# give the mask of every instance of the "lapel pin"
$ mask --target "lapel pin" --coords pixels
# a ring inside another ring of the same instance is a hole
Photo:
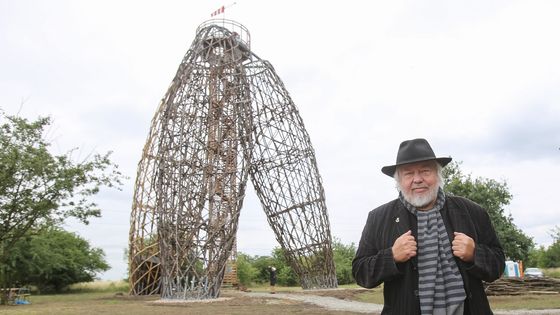
[[[398,216],[395,220],[396,224],[397,223],[401,220],[400,219]]]

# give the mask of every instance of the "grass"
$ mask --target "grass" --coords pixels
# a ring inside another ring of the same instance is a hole
[[[560,309],[560,294],[556,294],[554,295],[534,295],[512,296],[490,296],[489,299],[492,309],[516,310],[519,309],[531,309],[535,310],[544,309]]]
[[[97,292],[128,292],[128,282],[122,280],[119,281],[98,281],[85,283],[81,283],[75,284],[70,286],[69,292],[74,293]]]
[[[365,292],[360,293],[355,296],[356,300],[362,302],[372,303],[379,304],[383,304],[384,302],[383,293],[383,289],[381,287],[377,288],[371,289]]]
[[[558,268],[545,268],[541,270],[543,270],[543,274],[548,277],[556,278],[560,278],[560,267]]]
[[[198,302],[179,305],[154,305],[154,301],[160,298],[156,296],[148,297],[128,297],[128,284],[123,281],[97,281],[99,282],[77,284],[70,288],[69,293],[52,295],[39,295],[35,294],[30,297],[31,305],[7,306],[0,306],[0,314],[28,315],[51,314],[131,314],[140,315],[193,313],[194,314],[275,314],[279,313],[322,314],[352,314],[338,311],[328,311],[309,304],[273,299],[257,299],[239,295],[238,291],[230,290],[223,290],[222,296],[232,299],[209,303]],[[514,310],[519,309],[560,309],[560,294],[553,295],[495,296],[489,297],[492,309]],[[320,292],[320,295],[327,295],[343,299],[348,299],[377,304],[383,304],[383,292],[382,287],[366,290],[356,285],[342,285],[339,290]],[[276,292],[284,292],[308,294],[319,294],[315,292],[304,291],[299,287],[276,287]],[[266,285],[258,285],[247,288],[253,292],[269,292],[270,287]]]
[[[489,296],[488,298],[492,309],[496,310],[500,309],[507,310],[530,309],[538,310],[541,309],[560,309],[560,294],[555,294],[551,295],[534,295],[512,296]],[[380,288],[375,288],[355,295],[355,299],[362,302],[374,303],[379,304],[383,304],[383,290]]]
[[[560,297],[559,293],[554,295],[534,295],[512,296],[489,296],[488,298],[492,309],[496,310],[500,309],[505,310],[534,309],[532,310],[547,309],[560,309]],[[364,292],[356,295],[356,300],[370,303],[383,304],[383,293],[381,289],[373,289],[373,291]]]
[[[354,313],[326,310],[311,304],[295,301],[271,298],[253,298],[242,295],[239,291],[223,290],[222,295],[223,299],[212,301],[192,301],[184,303],[179,302],[171,303],[158,303],[159,297],[155,296],[147,297],[133,297],[126,295],[117,295],[106,292],[93,292],[32,296],[30,305],[0,306],[0,314],[15,315],[66,315],[75,314],[88,315],[101,314],[124,315],[132,314],[137,315],[144,315],[163,314],[170,315],[193,314],[203,315],[228,314],[236,315],[255,314],[263,315],[281,314],[340,315],[344,314],[348,315]],[[280,288],[283,292],[286,288]]]

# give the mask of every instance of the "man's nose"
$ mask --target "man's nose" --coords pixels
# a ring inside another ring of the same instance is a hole
[[[423,177],[421,176],[419,172],[415,173],[414,172],[413,181],[413,182],[418,183],[423,181]]]

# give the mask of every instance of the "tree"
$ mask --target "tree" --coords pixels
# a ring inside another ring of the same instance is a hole
[[[553,242],[551,246],[544,250],[541,256],[540,255],[541,260],[539,262],[539,266],[546,268],[553,268],[560,267],[560,227],[556,226],[551,232],[551,237],[553,238]]]
[[[237,271],[240,283],[244,285],[248,285],[252,283],[268,283],[270,274],[269,267],[274,266],[277,271],[277,285],[290,286],[299,285],[299,280],[296,274],[288,264],[285,258],[283,250],[279,247],[275,247],[272,252],[272,256],[252,256],[239,252],[237,256]]]
[[[543,267],[542,263],[543,259],[544,256],[546,252],[546,248],[542,245],[537,248],[538,247],[536,247],[530,250],[528,259],[524,260],[523,263],[524,268],[535,267]]]
[[[114,187],[121,184],[122,174],[118,171],[118,167],[109,160],[111,152],[102,155],[96,154],[80,162],[73,162],[72,156],[73,149],[62,155],[53,155],[48,151],[50,144],[44,137],[45,128],[51,124],[50,118],[40,118],[31,122],[23,118],[6,115],[0,111],[0,285],[7,285],[4,270],[15,245],[21,238],[46,226],[56,226],[69,217],[75,217],[86,225],[91,217],[100,217],[100,211],[95,203],[89,199],[98,193],[101,187]]]
[[[287,260],[283,249],[279,247],[275,247],[272,253],[271,264],[269,264],[277,269],[277,284],[285,286],[291,286],[300,285],[299,277],[297,275],[293,270]],[[267,282],[268,280],[268,270],[264,271],[267,276]]]
[[[335,263],[337,279],[339,285],[354,283],[355,281],[352,274],[352,261],[356,253],[356,248],[354,243],[347,245],[342,244],[339,239],[335,238],[333,240],[333,258]]]
[[[480,178],[473,179],[470,175],[464,175],[459,168],[459,163],[453,162],[444,168],[443,173],[445,189],[446,192],[454,195],[465,197],[477,203],[486,209],[495,228],[499,239],[504,249],[506,257],[513,260],[527,260],[534,245],[533,240],[522,232],[514,223],[511,214],[506,215],[504,209],[509,203],[512,197],[507,186],[506,182],[498,182],[492,179]]]
[[[237,274],[240,285],[247,286],[254,282],[257,278],[257,269],[253,265],[254,259],[248,255],[241,252],[237,253]]]
[[[33,234],[29,233],[17,241],[12,249],[12,253],[7,269],[12,282],[28,285],[35,285],[42,292],[61,292],[70,285],[76,283],[93,281],[97,272],[109,270],[109,266],[104,259],[104,252],[98,248],[92,248],[88,242],[75,234],[55,227],[40,230]]]
[[[269,280],[269,273],[268,266],[274,266],[277,270],[277,281],[279,285],[288,286],[300,285],[299,279],[286,260],[283,249],[279,247],[275,247],[272,252],[271,256],[252,256],[239,252],[237,256],[237,271],[240,283],[244,285],[248,285],[254,282],[261,283],[267,283]],[[333,253],[333,258],[335,262],[338,284],[346,284],[355,283],[351,270],[351,264],[356,252],[356,248],[354,244],[346,245],[342,244],[339,239],[335,238],[332,243]]]

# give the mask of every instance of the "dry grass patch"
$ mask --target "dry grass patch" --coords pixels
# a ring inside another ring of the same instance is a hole
[[[560,294],[556,294],[552,295],[532,295],[510,296],[488,296],[492,309],[502,309],[506,310],[525,309],[531,309],[535,310],[544,309],[560,309]]]
[[[168,315],[191,314],[209,315],[220,314],[242,315],[247,314],[296,314],[331,315],[358,314],[352,312],[330,311],[311,304],[296,301],[273,298],[258,298],[248,297],[237,291],[223,291],[222,298],[210,301],[185,303],[158,303],[159,296],[145,297],[133,297],[126,295],[120,295],[104,293],[92,293],[66,294],[47,296],[33,296],[31,299],[32,305],[8,306],[0,306],[0,314],[26,315],[61,314],[59,315],[79,314],[92,315],[96,314],[135,315],[145,315],[164,314]]]
[[[221,298],[209,301],[174,302],[162,303],[159,296],[129,296],[127,284],[121,281],[99,281],[99,282],[77,285],[72,288],[73,293],[52,295],[34,295],[30,297],[31,305],[5,306],[0,306],[0,314],[29,315],[58,314],[56,315],[79,314],[91,315],[104,314],[126,315],[183,314],[199,314],[203,315],[224,314],[309,314],[326,315],[359,314],[351,312],[330,311],[315,305],[298,301],[281,299],[273,297],[250,297],[239,291],[233,290],[222,290]],[[339,289],[319,290],[304,290],[294,287],[277,287],[276,291],[280,293],[303,294],[332,297],[344,300],[349,300],[379,304],[383,304],[383,291],[382,286],[374,289],[366,289],[355,286],[343,286]],[[492,309],[503,309],[507,310],[524,309],[560,309],[560,294],[552,295],[494,296],[489,297]],[[248,288],[253,292],[269,292],[269,286]]]

